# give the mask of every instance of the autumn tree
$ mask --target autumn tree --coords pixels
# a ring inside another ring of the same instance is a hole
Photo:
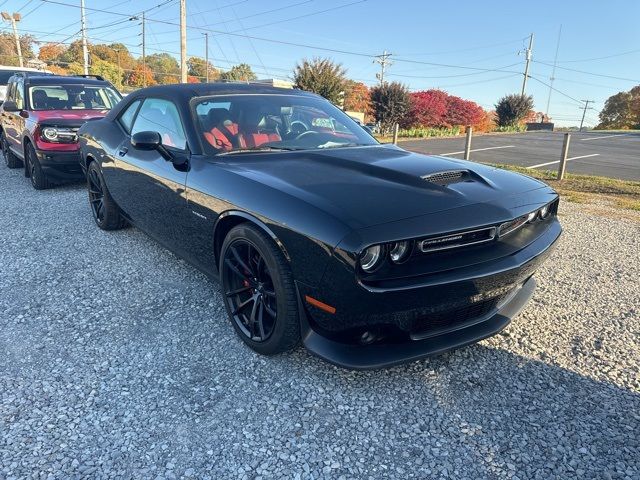
[[[527,115],[529,111],[533,109],[533,97],[520,94],[511,94],[503,97],[496,103],[495,108],[497,116],[497,121],[499,126],[514,126],[521,122]]]
[[[57,61],[63,64],[67,64],[74,63],[83,64],[83,57],[82,40],[76,40],[69,45],[67,49],[66,49],[57,57]]]
[[[146,56],[146,65],[153,73],[155,81],[160,84],[178,83],[180,79],[180,67],[178,62],[175,57],[167,53],[157,53],[152,55]]]
[[[41,60],[48,63],[52,63],[56,62],[61,55],[65,52],[66,48],[62,45],[54,43],[50,43],[43,45],[39,48],[38,57]]]
[[[110,44],[100,44],[89,46],[90,58],[92,62],[97,58],[112,64],[118,66],[124,70],[130,70],[134,69],[136,65],[136,61],[129,51],[126,46],[120,43],[114,43]]]
[[[345,111],[362,112],[367,116],[373,116],[373,107],[371,101],[371,96],[369,88],[364,83],[347,80],[346,83],[344,93],[345,91],[343,107]]]
[[[294,83],[297,88],[319,94],[335,104],[340,104],[347,85],[347,81],[345,76],[346,71],[341,64],[332,62],[330,59],[322,58],[315,58],[311,60],[304,59],[301,63],[296,65],[293,73]]]
[[[640,128],[640,84],[627,92],[620,92],[608,98],[603,109],[599,114],[600,124],[596,127],[599,129],[617,129]]]
[[[447,127],[462,126],[473,126],[477,124],[483,119],[484,111],[481,107],[474,102],[460,98],[460,97],[449,95],[446,100],[447,110],[444,118],[444,122]]]
[[[408,114],[401,123],[403,127],[434,127],[436,128],[443,127],[445,123],[444,119],[447,113],[447,102],[448,94],[442,90],[430,89],[431,90],[415,92],[410,94],[411,105]]]
[[[99,75],[101,76],[116,86],[121,87],[123,78],[123,70],[115,64],[97,58],[92,61],[90,68],[90,73],[94,75]]]
[[[220,75],[217,69],[209,61],[207,65],[207,63],[204,59],[197,57],[191,57],[187,60],[188,74],[194,77],[197,77],[199,81],[203,82],[206,81],[207,75],[207,68],[209,73],[209,81],[215,81]]]
[[[149,67],[139,63],[133,70],[129,75],[127,79],[127,84],[133,87],[141,87],[155,85],[156,83],[153,73]]]
[[[233,81],[250,81],[258,79],[255,73],[254,73],[249,65],[245,63],[241,63],[232,67],[231,69],[226,72],[222,72],[220,75],[220,80]]]
[[[394,124],[400,123],[409,111],[411,103],[408,89],[403,83],[395,82],[382,84],[371,89],[371,97],[376,121],[382,126],[383,131],[388,131],[392,129]]]
[[[19,65],[19,58],[17,52],[14,35],[4,32],[0,34],[0,63],[4,65],[17,66]],[[30,35],[20,35],[19,40],[22,54],[25,65],[27,60],[35,58],[33,47],[35,39]]]

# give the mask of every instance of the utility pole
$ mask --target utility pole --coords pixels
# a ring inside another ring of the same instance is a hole
[[[143,87],[147,87],[146,66],[146,46],[145,23],[145,10],[142,13],[142,18],[141,22],[142,30],[141,34],[142,36],[142,53],[143,73]]]
[[[546,108],[545,115],[548,119],[549,115],[549,111],[552,92],[553,88],[553,84],[555,79],[555,74],[557,63],[559,49],[560,41],[562,30],[562,25],[560,25],[557,41],[554,60],[553,66],[552,73],[550,78],[549,91]]]
[[[186,41],[186,0],[180,0],[180,45],[181,67],[181,83],[187,83],[187,67],[186,48],[187,50]]]
[[[81,8],[81,24],[82,42],[83,54],[84,72],[85,76],[89,74],[89,57],[87,45],[86,31],[85,8],[85,4],[84,0],[81,0],[80,4]]]
[[[380,85],[384,85],[384,76],[386,67],[392,65],[392,63],[388,58],[393,54],[387,53],[385,49],[382,55],[375,56],[374,63],[379,63],[381,67],[381,73],[376,74],[376,78],[380,81]]]
[[[532,32],[529,39],[529,46],[525,51],[526,59],[524,75],[521,93],[521,96],[525,94],[529,71],[530,62],[532,57],[532,51],[534,35]]]
[[[11,23],[15,40],[17,53],[18,54],[19,62],[20,67],[24,67],[23,59],[19,37],[16,23],[20,21],[21,17],[20,13],[14,13],[10,15],[8,12],[3,11],[1,14],[3,19]]]
[[[202,33],[205,37],[205,60],[206,78],[206,82],[209,83],[209,71],[208,50],[208,43],[209,33],[207,32]]]
[[[579,131],[582,131],[585,118],[589,103],[595,103],[595,101],[593,100],[581,100],[586,103],[585,104],[583,108],[583,113],[580,125]]]

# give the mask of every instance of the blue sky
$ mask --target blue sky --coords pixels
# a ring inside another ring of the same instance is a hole
[[[305,57],[326,56],[342,63],[352,78],[374,86],[379,68],[370,57],[386,51],[392,53],[387,79],[405,82],[413,91],[437,87],[490,108],[501,95],[520,91],[524,66],[524,50],[530,33],[534,32],[533,58],[527,92],[533,95],[537,111],[545,111],[549,92],[549,80],[560,26],[562,30],[554,87],[561,92],[552,92],[549,114],[561,125],[576,125],[580,120],[582,99],[595,100],[594,109],[587,111],[587,124],[593,125],[607,97],[640,83],[640,1],[523,2],[458,0],[454,2],[359,0],[187,0],[188,20],[188,55],[204,56],[204,37],[201,29],[210,29],[209,56],[223,70],[240,61],[251,64],[260,77],[288,78],[295,63]],[[179,22],[178,0],[86,0],[89,39],[94,43],[121,41],[137,56],[141,53],[139,21],[129,21],[125,15],[147,10],[147,53],[168,52],[176,55],[179,50],[179,27],[160,22]],[[73,41],[80,28],[78,8],[35,0],[0,0],[0,9],[24,14],[18,28],[44,41]],[[79,0],[53,0],[64,4],[79,5]],[[121,15],[96,12],[88,9],[107,10]]]

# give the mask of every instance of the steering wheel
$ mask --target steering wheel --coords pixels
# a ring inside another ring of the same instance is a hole
[[[298,135],[306,132],[309,131],[309,126],[304,123],[304,122],[300,120],[296,120],[290,123],[290,132]]]
[[[313,130],[308,130],[301,133],[295,137],[295,140],[297,140],[314,135],[318,135],[321,133]]]

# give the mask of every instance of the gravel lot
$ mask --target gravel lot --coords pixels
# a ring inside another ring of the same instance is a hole
[[[0,168],[0,478],[400,478],[557,478],[640,479],[640,293],[640,223],[592,215],[583,205],[563,204],[561,213],[566,232],[556,253],[538,275],[539,287],[532,302],[504,333],[479,344],[436,358],[379,372],[347,372],[313,358],[303,350],[271,358],[259,357],[241,344],[226,319],[217,285],[134,229],[105,234],[93,225],[83,185],[76,185],[36,193],[21,173]]]

